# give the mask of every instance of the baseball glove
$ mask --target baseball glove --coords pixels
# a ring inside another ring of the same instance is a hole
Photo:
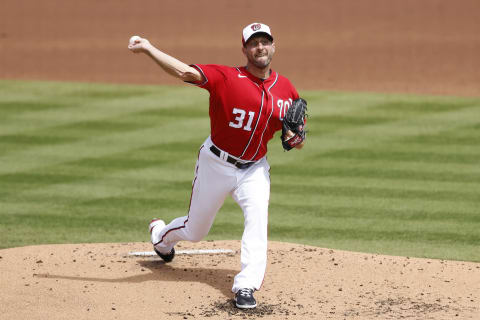
[[[305,125],[306,121],[307,101],[301,98],[297,98],[299,99],[294,100],[292,104],[287,111],[285,115],[283,120],[282,133],[281,139],[283,148],[288,151],[304,141],[306,137]],[[287,138],[286,134],[288,130],[292,131],[295,134],[292,136]]]

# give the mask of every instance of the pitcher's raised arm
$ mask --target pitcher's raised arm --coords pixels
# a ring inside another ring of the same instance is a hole
[[[128,47],[128,49],[134,53],[144,53],[151,57],[165,72],[183,81],[190,82],[202,82],[204,79],[200,72],[196,69],[173,57],[161,51],[151,44],[147,39],[136,36],[131,38]]]

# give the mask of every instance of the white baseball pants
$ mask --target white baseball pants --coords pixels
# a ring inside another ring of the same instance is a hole
[[[209,136],[200,149],[195,171],[195,177],[193,181],[192,192],[188,216],[180,217],[175,219],[159,232],[152,233],[152,242],[157,250],[163,253],[169,253],[176,243],[183,240],[198,242],[207,235],[218,211],[223,204],[226,197],[230,195],[238,203],[244,214],[244,230],[241,245],[241,272],[235,276],[232,291],[236,293],[239,289],[244,288],[260,289],[265,273],[267,258],[267,243],[268,209],[270,190],[270,184],[269,165],[265,157],[261,159],[247,169],[240,169],[222,159],[211,152],[210,148],[212,142]]]

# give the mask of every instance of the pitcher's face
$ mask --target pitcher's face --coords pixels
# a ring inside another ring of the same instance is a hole
[[[242,50],[247,58],[248,62],[261,69],[267,68],[270,64],[275,51],[275,45],[268,37],[261,35],[251,37],[246,44]]]

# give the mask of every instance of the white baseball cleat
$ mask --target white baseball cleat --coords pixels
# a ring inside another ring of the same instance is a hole
[[[165,227],[165,223],[163,220],[154,218],[150,223],[149,226],[149,231],[151,235],[151,240],[152,244],[155,244],[159,242],[158,235],[159,232]]]
[[[167,263],[172,261],[175,255],[175,251],[173,247],[170,252],[166,254],[161,254],[163,253],[159,252],[155,246],[159,241],[160,240],[158,236],[159,232],[165,227],[165,224],[163,220],[154,218],[149,225],[149,229],[151,236],[151,241],[154,246],[153,248],[156,253],[160,257]]]

